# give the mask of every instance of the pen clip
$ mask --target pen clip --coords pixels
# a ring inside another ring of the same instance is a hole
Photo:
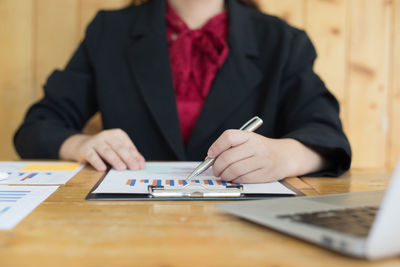
[[[257,116],[255,116],[245,123],[239,130],[253,131],[261,126],[263,123],[262,119]]]

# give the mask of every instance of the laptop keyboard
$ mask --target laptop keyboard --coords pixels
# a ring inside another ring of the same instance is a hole
[[[308,213],[302,213],[283,215],[278,216],[278,218],[283,219],[289,219],[293,221],[330,229],[335,231],[342,232],[353,235],[363,237],[367,236],[371,227],[379,207],[370,207],[362,207],[352,208],[337,210],[332,210]]]

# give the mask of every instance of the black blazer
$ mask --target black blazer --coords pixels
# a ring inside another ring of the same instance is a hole
[[[281,20],[244,6],[234,0],[227,0],[229,20],[229,32],[228,43],[230,52],[223,66],[219,69],[189,142],[185,148],[181,136],[171,75],[166,34],[165,0],[152,0],[145,4],[116,11],[100,11],[88,27],[85,38],[64,70],[53,72],[46,83],[44,98],[30,108],[22,125],[14,137],[16,149],[22,158],[57,158],[60,146],[65,139],[80,132],[86,122],[95,112],[100,111],[105,129],[120,128],[127,132],[139,150],[147,160],[202,160],[213,141],[226,129],[237,129],[250,118],[258,114],[265,122],[257,132],[269,138],[293,138],[315,149],[334,163],[332,168],[317,175],[338,175],[349,168],[351,159],[351,149],[341,127],[338,103],[312,69],[316,54],[311,42],[304,32],[289,26]]]

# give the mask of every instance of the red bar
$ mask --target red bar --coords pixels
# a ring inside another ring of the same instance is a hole
[[[182,185],[183,184],[183,180],[179,180],[179,184]]]
[[[25,181],[27,179],[32,177],[33,175],[33,173],[30,174],[20,180],[21,181]]]
[[[205,185],[206,184],[209,184],[208,180],[204,180]]]
[[[221,181],[219,180],[216,181],[218,185],[222,185]]]
[[[133,179],[129,179],[129,181],[128,179],[126,184],[129,185],[131,184],[132,180]]]
[[[157,180],[153,180],[153,186],[156,186],[157,184]]]
[[[170,185],[170,180],[166,180],[166,184],[169,185]]]

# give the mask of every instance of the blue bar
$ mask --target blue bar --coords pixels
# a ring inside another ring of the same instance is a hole
[[[200,180],[195,180],[196,183],[200,183]]]
[[[170,180],[170,186],[174,186],[174,180]]]
[[[4,209],[0,211],[0,215],[4,213],[10,209],[12,207],[5,207]]]
[[[221,183],[223,186],[227,186],[227,183],[225,181],[221,181]]]
[[[150,180],[146,179],[145,178],[144,183],[149,183],[149,181]]]
[[[18,176],[22,176],[26,173],[19,173]]]
[[[157,186],[161,186],[162,184],[161,185],[161,180],[157,180]]]
[[[136,181],[135,179],[132,179],[130,185],[130,186],[134,186]]]
[[[212,180],[208,180],[209,185],[213,185],[213,184]]]
[[[11,193],[9,192],[16,193],[29,193],[32,191],[19,191],[11,190],[8,190],[4,191],[0,191],[0,193]]]
[[[8,194],[4,193],[0,193],[0,196],[26,196],[26,194],[12,194],[14,193]]]
[[[185,180],[183,180],[183,185],[186,185],[187,183],[187,181]]]
[[[17,202],[17,200],[4,200],[0,199],[0,202]]]

